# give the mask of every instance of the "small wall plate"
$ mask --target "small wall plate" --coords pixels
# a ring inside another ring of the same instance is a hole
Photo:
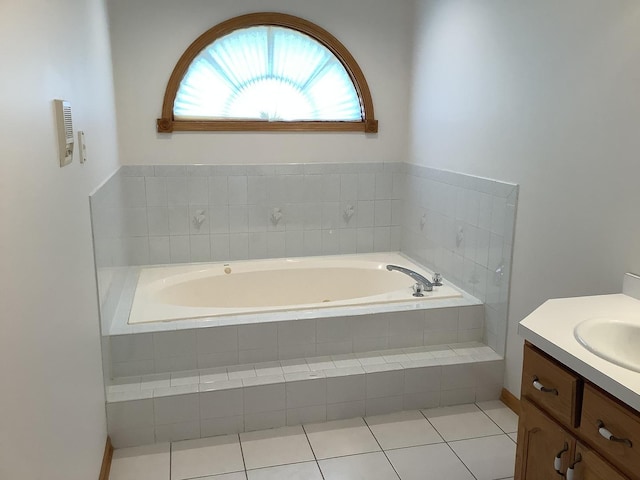
[[[78,131],[78,140],[79,162],[83,165],[87,160],[86,148],[85,139],[85,135],[83,131]]]

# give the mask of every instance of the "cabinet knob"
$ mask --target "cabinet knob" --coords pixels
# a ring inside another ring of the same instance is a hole
[[[599,434],[604,438],[610,441],[624,444],[630,448],[633,446],[631,440],[618,437],[614,436],[609,430],[605,428],[605,423],[601,420],[597,420],[597,425]]]
[[[537,376],[533,376],[533,386],[538,390],[544,393],[549,393],[553,394],[557,396],[558,394],[558,390],[554,388],[550,388],[546,387],[540,382],[539,381]]]

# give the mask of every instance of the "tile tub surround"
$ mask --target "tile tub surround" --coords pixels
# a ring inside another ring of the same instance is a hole
[[[256,323],[190,328],[195,323],[186,321],[146,324],[134,327],[138,329],[165,328],[161,331],[110,336],[109,356],[111,377],[119,377],[171,372],[259,362],[277,361],[316,356],[341,355],[368,351],[440,345],[483,340],[484,306],[478,303],[466,306],[372,313],[345,316],[310,318],[296,318],[294,313],[288,313],[291,319],[280,321],[272,320],[286,318],[282,312],[263,315],[263,323]],[[186,327],[180,330],[165,330],[172,327]],[[319,309],[314,314],[325,314]],[[219,320],[212,319],[213,326]],[[376,309],[369,306],[370,313]],[[249,321],[256,322],[250,315]]]
[[[410,164],[394,162],[390,163],[124,166],[91,196],[92,219],[103,334],[107,335],[117,309],[128,266],[192,262],[374,252],[400,250],[415,261],[444,274],[445,278],[486,303],[485,342],[504,354],[509,279],[517,194],[517,185]]]
[[[403,214],[401,240],[403,253],[432,270],[442,273],[445,278],[486,304],[486,324],[484,341],[500,354],[505,353],[509,289],[519,185],[409,164],[404,164],[405,183],[402,189]]]
[[[92,196],[99,208],[94,209],[94,234],[96,238],[96,256],[98,267],[286,257],[399,250],[400,242],[402,163],[359,163],[355,164],[296,164],[228,166],[223,165],[155,166],[124,166]]]
[[[402,163],[228,165],[197,165],[123,166],[90,196],[94,246],[103,334],[108,334],[120,297],[128,266],[236,260],[393,251],[400,250]]]
[[[496,399],[501,392],[504,367],[503,358],[479,342],[446,346],[411,348],[275,362],[138,377],[121,378],[108,387],[107,406],[108,430],[115,447],[121,447],[205,437],[362,416]]]

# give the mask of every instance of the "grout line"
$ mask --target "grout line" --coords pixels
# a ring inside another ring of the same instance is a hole
[[[390,465],[397,476],[399,480],[401,479],[401,478],[395,467],[389,458],[386,451],[383,449],[380,443],[372,430],[365,417],[362,417],[365,424],[369,430],[371,434],[380,448],[380,449],[385,456],[385,457]]]
[[[508,436],[509,434],[492,418],[476,403],[473,404],[485,415],[499,428],[501,432]],[[509,408],[507,407],[505,406],[505,408]]]
[[[247,472],[246,464],[244,456],[244,452],[243,450],[242,443],[239,432],[238,434],[235,434],[238,436],[238,440],[241,452],[241,453],[243,464],[245,475],[245,477],[248,477]]]
[[[280,463],[273,465],[268,465],[245,470],[246,472],[266,469],[277,468],[292,465],[297,465],[315,462],[315,460],[298,460],[300,461],[295,461],[287,463]],[[223,474],[215,474],[218,475],[225,475]],[[208,478],[207,474],[204,476]],[[235,472],[228,472],[231,473],[237,473]],[[193,477],[196,478],[201,478],[199,477]],[[191,478],[187,480],[192,480]]]
[[[318,459],[313,447],[312,443],[311,443],[305,428],[304,424],[301,425],[302,428],[308,443],[311,449],[312,453],[314,457],[314,460],[318,461]]]
[[[483,435],[475,436],[467,438],[463,438],[454,440],[446,441],[445,439],[445,443],[449,443],[460,442],[470,440],[487,438],[501,436],[507,435],[503,433],[493,433],[495,434]]]
[[[304,433],[313,455],[315,462],[322,479],[325,480],[325,478],[321,468],[319,464],[319,462],[314,450],[313,446],[309,438],[305,428],[304,424],[301,424]]]
[[[443,444],[443,443],[447,443],[446,441],[442,440],[442,441],[431,443],[421,443],[414,445],[399,447],[398,447],[389,448],[383,451],[388,451],[392,451],[408,449],[420,447],[424,447]]]
[[[442,433],[440,433],[438,429],[429,421],[428,417],[424,414],[423,409],[418,409],[418,410],[422,415],[425,419],[432,427],[436,432],[442,439],[444,443],[448,443],[447,442]]]
[[[466,464],[455,451],[448,442],[445,442],[446,445],[459,460],[469,472],[473,478],[477,480],[477,478]]]
[[[315,462],[322,479],[325,480],[324,474],[319,464],[319,461],[317,460],[315,460]]]

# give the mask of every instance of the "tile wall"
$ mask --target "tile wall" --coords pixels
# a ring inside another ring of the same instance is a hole
[[[246,165],[124,166],[91,197],[97,271],[104,331],[116,308],[127,266],[138,265],[394,251],[402,251],[486,303],[485,341],[502,355],[505,349],[508,290],[518,188],[512,184],[414,165],[394,163]]]
[[[157,166],[139,167],[125,166],[104,187],[110,195],[104,195],[114,206],[101,209],[103,216],[96,223],[101,228],[96,230],[98,266],[138,265],[322,255],[398,250],[400,245],[401,201],[401,163],[376,164],[314,164],[223,166]]]
[[[433,270],[442,273],[444,277],[485,303],[485,342],[500,354],[504,355],[506,341],[508,300],[518,192],[518,185],[420,166],[405,164],[404,168],[403,209],[401,250],[415,260]]]

